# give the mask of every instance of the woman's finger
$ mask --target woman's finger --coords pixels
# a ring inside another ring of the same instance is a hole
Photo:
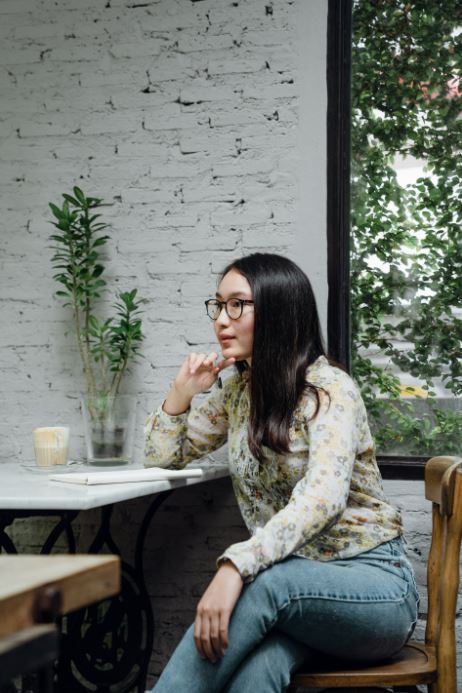
[[[236,360],[235,357],[231,357],[223,360],[217,364],[217,367],[219,371],[220,371],[234,364]]]
[[[222,650],[220,638],[220,616],[217,612],[211,619],[210,624],[210,639],[211,645],[213,649],[214,654],[217,659],[222,656]]]
[[[228,633],[229,619],[230,615],[228,611],[222,610],[220,614],[219,625],[219,632],[220,652],[221,656],[225,656],[224,655],[229,643],[228,637]]]
[[[201,634],[202,618],[200,614],[197,613],[194,626],[194,638],[195,644],[199,654],[202,659],[207,659],[202,645]]]
[[[201,368],[205,368],[211,371],[214,367],[214,361],[219,357],[215,352],[211,352],[209,355],[201,354],[196,355],[196,358],[191,368],[191,373],[195,373]]]
[[[212,353],[208,354],[203,363],[204,366],[208,366],[213,365],[214,361],[218,358],[218,354],[215,352],[210,352]]]
[[[190,373],[191,371],[191,369],[194,365],[194,363],[197,357],[197,354],[193,351],[189,354],[188,359],[188,368]]]
[[[196,371],[199,366],[203,361],[205,357],[205,354],[201,353],[197,354],[194,354],[195,359],[194,357],[192,364],[190,366],[190,371],[192,375]]]
[[[204,615],[201,620],[201,634],[200,636],[202,648],[207,658],[213,663],[215,662],[217,658],[213,650],[210,638],[210,620],[208,615]]]

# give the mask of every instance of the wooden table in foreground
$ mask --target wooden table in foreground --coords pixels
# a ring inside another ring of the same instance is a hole
[[[1,555],[0,560],[0,686],[4,685],[13,676],[48,667],[48,684],[42,690],[52,690],[52,663],[58,651],[58,633],[54,623],[59,617],[113,596],[120,591],[120,560],[118,556],[71,555],[38,556],[34,555]]]
[[[56,594],[56,608],[60,616],[102,600],[118,593],[120,589],[120,559],[116,556],[102,556],[86,555],[54,555],[48,556],[26,555],[0,555],[0,638],[28,627],[36,623],[36,614],[40,607],[40,602],[46,603],[51,588]]]
[[[64,537],[71,556],[78,549],[73,523],[81,511],[99,508],[100,522],[89,545],[78,548],[92,555],[121,554],[111,526],[114,505],[148,495],[151,501],[140,524],[134,544],[134,561],[130,564],[122,556],[121,569],[121,589],[119,594],[101,605],[85,607],[64,617],[61,637],[62,653],[59,672],[61,684],[60,693],[144,693],[154,637],[154,616],[144,574],[144,545],[156,514],[162,505],[176,489],[195,486],[228,476],[227,465],[196,463],[203,471],[203,477],[185,479],[87,486],[50,481],[46,472],[12,462],[0,464],[0,553],[17,554],[18,550],[8,530],[16,520],[29,519],[32,523],[39,517],[56,518],[56,522],[40,549],[40,554],[54,554],[58,540]],[[30,686],[23,683],[20,688],[14,689],[15,693],[30,693]]]

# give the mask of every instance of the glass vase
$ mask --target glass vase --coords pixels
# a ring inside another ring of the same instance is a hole
[[[82,397],[82,404],[86,449],[87,463],[99,466],[108,466],[128,464],[132,462],[137,401],[136,397],[132,395],[117,395],[113,396],[103,395]]]

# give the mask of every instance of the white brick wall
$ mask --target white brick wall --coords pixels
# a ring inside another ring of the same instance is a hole
[[[297,118],[296,58],[293,38],[296,19],[292,2],[165,1],[148,3],[102,2],[37,2],[0,3],[2,65],[0,115],[2,152],[3,230],[1,243],[3,327],[0,344],[6,351],[1,358],[6,414],[1,423],[0,456],[9,456],[12,448],[30,457],[30,425],[45,422],[56,410],[73,423],[73,454],[78,455],[82,448],[77,399],[83,385],[68,313],[54,298],[47,238],[52,230],[47,202],[60,200],[60,194],[78,183],[87,193],[101,196],[108,202],[107,217],[113,224],[107,275],[113,289],[136,286],[150,301],[145,318],[146,356],[126,390],[143,393],[140,416],[160,397],[175,367],[190,348],[208,349],[214,339],[201,301],[215,289],[215,275],[232,258],[262,248],[288,253],[293,242],[296,197],[294,167]],[[46,391],[47,404],[36,408]]]
[[[0,346],[0,459],[31,459],[31,427],[60,419],[72,422],[72,455],[83,454],[79,402],[83,381],[67,310],[55,299],[47,237],[52,232],[47,204],[78,183],[87,194],[103,197],[109,205],[105,215],[112,223],[107,276],[111,290],[136,287],[149,301],[144,320],[145,358],[125,385],[126,391],[140,394],[137,455],[141,456],[141,426],[146,412],[160,400],[184,355],[190,350],[210,349],[214,338],[201,301],[214,290],[217,272],[232,259],[250,251],[265,250],[294,255],[295,228],[302,189],[298,175],[302,168],[299,117],[304,71],[299,69],[297,49],[298,17],[308,18],[307,5],[285,0],[154,0],[138,4],[123,0],[3,0],[0,4],[0,127],[2,204],[0,246],[1,317]],[[216,556],[228,544],[245,535],[228,480],[176,493],[161,513],[150,536],[146,566],[158,626],[151,670],[155,678],[193,615],[198,598],[212,575]],[[420,581],[428,537],[429,512],[423,505],[421,484],[387,483],[391,497],[402,506]],[[116,509],[115,526],[119,543],[129,551],[147,499]],[[12,531],[23,548],[37,549],[44,524],[22,521]],[[80,549],[87,547],[98,515],[84,512],[79,525]],[[323,247],[324,228],[307,231]],[[313,132],[313,152],[325,134]]]

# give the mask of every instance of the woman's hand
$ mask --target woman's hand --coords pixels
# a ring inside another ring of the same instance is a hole
[[[209,389],[214,382],[216,381],[221,370],[235,363],[235,358],[232,357],[215,364],[218,354],[213,352],[208,355],[202,354],[190,353],[183,363],[169,392],[163,405],[163,408],[166,413],[172,415],[178,415],[185,412],[188,408],[194,395]]]
[[[207,355],[202,353],[190,353],[182,365],[174,382],[174,386],[178,392],[191,398],[198,393],[208,390],[217,379],[220,371],[234,363],[235,359],[234,357],[223,360],[215,365],[218,355],[215,351]]]
[[[222,564],[203,595],[198,605],[194,629],[194,639],[198,652],[203,659],[208,659],[213,663],[223,656],[228,645],[228,628],[231,615],[243,589],[244,582],[238,570],[230,561]]]

